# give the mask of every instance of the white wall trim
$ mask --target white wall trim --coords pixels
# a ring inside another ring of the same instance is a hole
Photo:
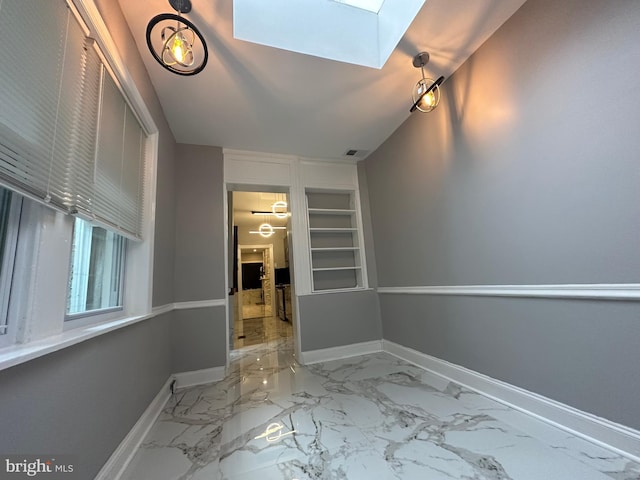
[[[223,365],[219,367],[215,367],[193,371],[178,373],[173,375],[176,381],[176,388],[183,388],[211,383],[223,380],[225,377],[226,369]]]
[[[579,410],[551,399],[468,369],[386,340],[382,340],[383,350],[388,353],[483,395],[570,433],[618,453],[637,462],[640,461],[640,432],[630,428]]]
[[[173,304],[173,309],[177,310],[192,309],[204,308],[213,307],[222,307],[226,306],[226,299],[210,299],[212,300],[193,301],[181,302],[177,302]]]
[[[334,289],[330,290],[321,290],[313,292],[304,293],[299,295],[301,297],[307,297],[307,296],[311,297],[321,295],[327,295],[347,293],[355,293],[371,291],[375,291],[375,289],[370,287],[357,287],[355,288]]]
[[[301,360],[302,364],[307,365],[316,363],[342,359],[379,352],[382,351],[382,340],[365,342],[354,344],[334,347],[323,349],[301,352]]]
[[[378,294],[404,294],[437,295],[480,296],[505,297],[559,298],[613,300],[630,300],[635,301],[640,300],[640,284],[560,284],[550,285],[479,285],[457,286],[420,286],[398,287],[377,287]]]
[[[174,307],[174,304],[168,304],[164,305],[155,307],[152,308],[152,315],[154,316],[158,316],[173,311]]]
[[[122,474],[136,453],[139,447],[165,406],[171,395],[170,388],[173,377],[170,377],[165,383],[147,408],[127,435],[113,453],[96,476],[94,480],[111,480],[120,478]]]
[[[276,163],[289,164],[298,160],[298,157],[294,155],[284,154],[277,154],[242,150],[223,148],[223,154],[224,158],[234,161],[237,160],[264,161]]]

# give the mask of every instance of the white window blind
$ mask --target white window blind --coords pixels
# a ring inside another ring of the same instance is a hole
[[[97,150],[95,161],[95,194],[91,213],[96,219],[130,238],[139,239],[141,235],[143,212],[143,189],[146,136],[137,119],[109,74],[103,69],[102,89]]]
[[[0,182],[9,188],[49,203],[64,211],[71,211],[78,199],[73,187],[76,177],[90,174],[79,169],[78,158],[93,157],[95,149],[95,133],[98,102],[100,65],[98,55],[78,22],[63,0],[1,0],[0,6],[0,103]]]
[[[129,238],[140,239],[142,229],[146,135],[123,95],[103,65],[95,46],[64,0],[0,0],[0,87],[0,185],[43,201],[68,213],[73,213],[97,222]]]

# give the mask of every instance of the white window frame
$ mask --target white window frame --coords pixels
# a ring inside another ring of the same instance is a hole
[[[127,242],[126,263],[124,274],[123,309],[89,316],[81,319],[65,322],[73,224],[73,218],[33,201],[24,201],[20,227],[20,240],[17,245],[15,271],[9,311],[10,318],[16,323],[15,343],[0,350],[0,370],[143,320],[152,316],[153,259],[155,220],[156,176],[158,149],[158,129],[143,99],[117,50],[114,42],[93,0],[66,0],[84,22],[91,36],[96,40],[104,61],[147,136],[146,149],[143,232],[141,242]]]
[[[0,347],[2,347],[13,344],[15,340],[17,326],[15,321],[10,321],[10,302],[17,248],[18,242],[20,219],[22,208],[23,198],[19,195],[12,192],[6,232],[4,258],[2,258],[2,264],[0,274]]]
[[[117,232],[112,232],[120,237],[124,244],[124,251],[121,275],[119,279],[119,285],[120,305],[89,310],[68,314],[68,308],[69,306],[67,301],[67,312],[65,312],[65,322],[81,320],[87,317],[94,317],[98,315],[104,315],[116,312],[120,312],[124,310],[124,291],[125,284],[124,280],[127,267],[127,252],[130,242],[127,238],[121,235]],[[90,242],[92,233],[90,229],[83,233],[86,238]],[[75,229],[78,221],[74,221],[72,237],[72,243],[76,237]],[[112,251],[109,249],[107,262],[113,266],[113,262],[111,256]],[[74,263],[73,252],[70,257],[69,267],[71,272]],[[67,291],[67,298],[69,297],[71,285],[74,281],[71,277]],[[103,286],[103,294],[107,294],[108,285]],[[81,288],[85,288],[85,282],[79,279],[78,284],[82,284]],[[83,269],[88,267],[88,265],[82,265]],[[85,224],[92,225],[85,220]],[[91,247],[89,247],[89,255],[91,251]],[[87,253],[83,247],[83,253]],[[80,324],[79,322],[74,324],[76,326]],[[83,258],[84,261],[90,258]],[[92,319],[89,323],[93,323]]]

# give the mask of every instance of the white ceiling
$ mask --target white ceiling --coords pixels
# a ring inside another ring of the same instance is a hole
[[[237,149],[321,158],[345,158],[344,153],[350,149],[372,152],[407,119],[411,102],[411,89],[420,76],[420,71],[412,66],[412,56],[422,51],[430,52],[431,60],[425,69],[430,76],[450,75],[507,19],[523,4],[525,0],[427,0],[408,30],[382,69],[362,67],[250,43],[233,38],[232,0],[192,0],[193,11],[186,15],[201,31],[209,46],[209,62],[204,71],[192,77],[183,77],[170,73],[155,62],[147,48],[144,36],[147,23],[155,14],[173,12],[167,0],[120,0],[120,4],[133,34],[176,140],[181,143],[218,146]],[[447,95],[446,80],[443,86],[443,97]]]

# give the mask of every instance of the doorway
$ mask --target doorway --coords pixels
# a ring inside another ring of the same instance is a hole
[[[230,265],[229,280],[234,279],[231,288],[233,294],[233,314],[231,319],[229,345],[230,350],[237,350],[250,346],[283,339],[293,339],[293,324],[294,316],[291,303],[291,275],[292,263],[289,257],[291,224],[287,193],[240,191],[231,191],[228,196],[229,214],[230,253],[229,257]]]

